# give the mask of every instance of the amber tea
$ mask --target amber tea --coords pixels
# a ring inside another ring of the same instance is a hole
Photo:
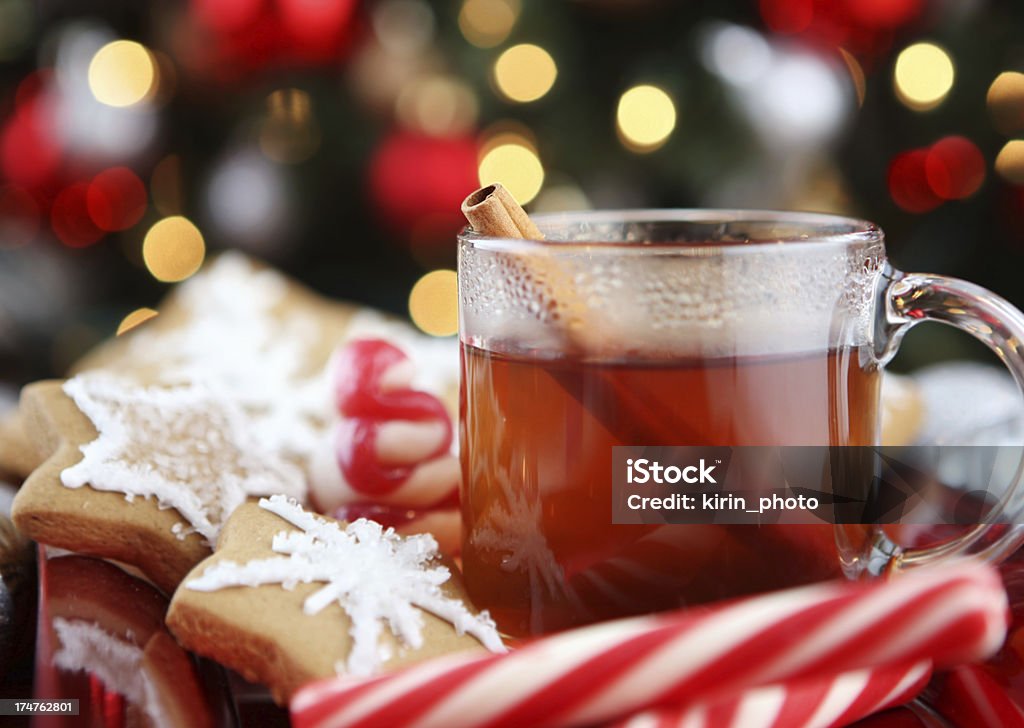
[[[721,358],[606,362],[483,350],[466,344],[462,351],[461,447],[463,452],[464,567],[474,603],[491,610],[504,630],[517,634],[541,632],[592,620],[653,611],[819,580],[839,573],[831,526],[611,525],[612,446],[621,445],[872,445],[876,440],[879,370],[864,353],[852,348],[809,353]]]

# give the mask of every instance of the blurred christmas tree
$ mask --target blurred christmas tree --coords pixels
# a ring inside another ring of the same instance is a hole
[[[453,267],[459,200],[479,181],[502,181],[535,210],[651,206],[736,206],[826,210],[862,215],[884,226],[897,265],[966,276],[1024,305],[1024,140],[1024,54],[1024,5],[1015,1],[817,0],[705,3],[658,0],[450,0],[198,0],[162,3],[0,0],[0,380],[21,381],[59,372],[90,344],[113,333],[132,310],[157,304],[168,283],[189,276],[210,251],[235,246],[267,259],[326,293],[402,312],[414,283],[430,270]],[[932,333],[928,341],[956,353],[966,340]]]

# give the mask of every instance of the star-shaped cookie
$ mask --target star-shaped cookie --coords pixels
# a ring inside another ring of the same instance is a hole
[[[169,594],[194,565],[208,555],[223,522],[247,497],[283,493],[300,497],[305,490],[300,471],[292,464],[260,448],[237,405],[201,387],[147,388],[96,373],[77,376],[65,383],[45,382],[31,385],[23,392],[22,409],[26,430],[51,455],[26,481],[13,501],[12,518],[21,532],[34,540],[74,551],[109,558],[134,566]]]
[[[399,537],[366,520],[346,524],[309,513],[283,498],[276,497],[242,505],[225,524],[215,554],[196,567],[174,594],[167,623],[183,646],[228,666],[250,679],[268,685],[277,701],[284,702],[303,684],[342,672],[364,673],[394,668],[453,651],[504,651],[490,618],[472,613],[456,572],[436,556],[436,544],[430,536]]]

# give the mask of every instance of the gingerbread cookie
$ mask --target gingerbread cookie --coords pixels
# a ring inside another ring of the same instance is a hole
[[[35,445],[29,438],[25,431],[22,421],[16,410],[0,418],[0,475],[7,475],[17,482],[26,478],[42,461]]]
[[[371,521],[359,520],[348,525],[304,511],[296,502],[277,496],[241,506],[224,527],[215,554],[189,574],[173,597],[167,625],[184,646],[240,672],[245,678],[268,685],[277,701],[284,702],[303,684],[339,673],[368,674],[455,651],[505,650],[487,613],[475,614],[467,608],[465,592],[449,567],[437,557],[436,544],[428,534],[403,538]]]
[[[245,414],[237,404],[199,385],[176,387],[143,387],[96,373],[81,375],[65,382],[39,382],[23,391],[22,412],[31,437],[53,453],[25,482],[15,498],[11,518],[26,536],[43,543],[120,561],[137,568],[169,594],[196,563],[209,554],[220,528],[232,511],[249,497],[281,493],[300,497],[305,490],[300,470],[276,454],[265,451],[248,426]]]

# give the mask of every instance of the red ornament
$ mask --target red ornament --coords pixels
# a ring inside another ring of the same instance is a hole
[[[350,44],[358,0],[191,0],[195,19],[213,35],[213,43],[204,50],[202,64],[209,73],[224,78],[273,66],[306,65],[319,65],[335,60],[344,54]]]
[[[265,0],[193,0],[192,6],[198,19],[205,25],[213,30],[224,33],[235,31],[244,28],[256,20],[265,9]]]
[[[845,5],[852,21],[865,28],[873,28],[883,30],[896,29],[914,20],[921,12],[923,8],[923,0],[845,0]]]
[[[888,189],[893,200],[901,208],[909,212],[920,213],[929,211],[940,205],[942,200],[932,189],[928,182],[925,168],[928,151],[924,149],[916,149],[898,154],[891,162],[888,173]]]
[[[760,11],[766,26],[776,33],[799,36],[804,40],[831,50],[841,47],[866,62],[881,59],[891,46],[895,32],[915,21],[924,10],[924,0],[760,0]]]
[[[471,137],[439,138],[408,132],[396,132],[384,140],[375,151],[369,167],[369,188],[371,198],[382,224],[411,239],[452,244],[456,233],[465,223],[460,212],[460,205],[465,196],[477,186],[477,145]]]
[[[77,248],[86,247],[95,243],[103,237],[104,232],[93,223],[88,210],[87,197],[89,184],[79,181],[67,187],[58,194],[51,207],[51,225],[55,234],[68,247]]]
[[[939,197],[946,200],[961,199],[971,196],[978,190],[984,181],[986,169],[984,157],[977,146],[967,138],[960,136],[949,136],[937,142],[928,150],[925,162],[926,177],[930,188]]]
[[[116,231],[130,228],[140,220],[145,210],[147,202],[147,195],[145,187],[137,175],[126,167],[115,167],[97,174],[89,185],[87,192],[87,209],[92,222],[100,229],[106,231]]]
[[[785,34],[794,34],[802,32],[809,28],[814,18],[814,0],[761,0],[760,5],[761,14],[767,26],[774,32]]]
[[[62,162],[62,150],[53,129],[47,106],[38,98],[33,97],[21,104],[15,111],[0,134],[0,168],[7,180],[29,189],[38,189],[52,183]]]

